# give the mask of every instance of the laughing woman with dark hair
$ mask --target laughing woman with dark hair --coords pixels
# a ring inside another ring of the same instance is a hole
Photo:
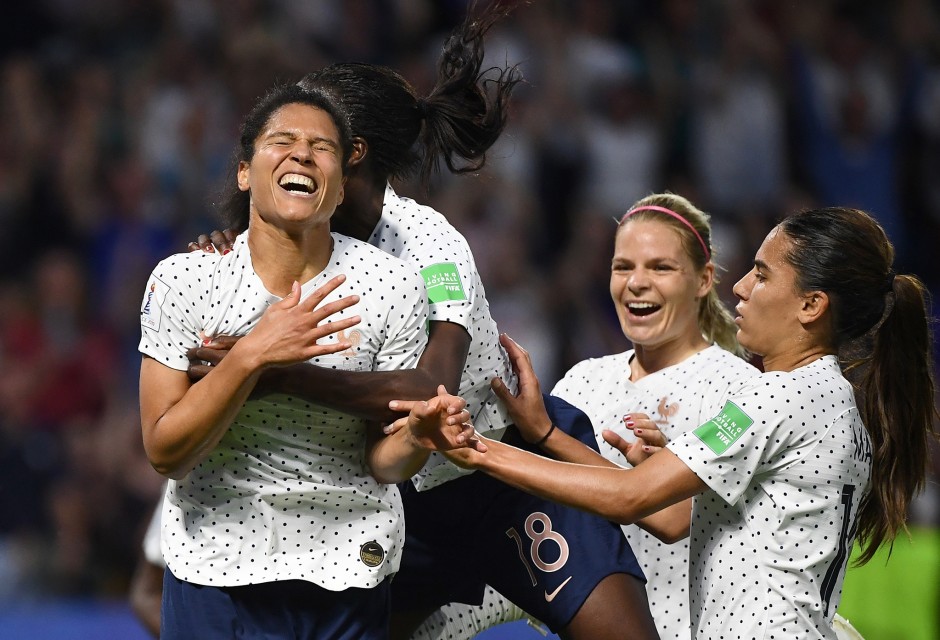
[[[227,255],[196,253],[174,255],[158,264],[150,279],[141,310],[140,410],[145,450],[154,468],[169,478],[161,515],[164,572],[161,638],[336,638],[385,640],[388,632],[389,576],[397,570],[404,536],[402,507],[396,483],[407,479],[425,463],[431,449],[465,445],[472,434],[460,398],[440,394],[421,407],[408,429],[386,438],[377,424],[284,394],[249,397],[263,371],[308,360],[338,370],[387,370],[414,366],[426,342],[427,307],[422,278],[409,265],[364,243],[330,232],[329,221],[344,194],[344,169],[350,150],[349,130],[328,97],[291,85],[276,88],[260,99],[243,123],[235,184],[248,224]],[[189,380],[187,350],[222,333],[242,336],[222,363],[196,382]],[[355,341],[341,333],[355,325]]]

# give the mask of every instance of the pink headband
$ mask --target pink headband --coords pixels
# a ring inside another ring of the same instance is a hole
[[[629,217],[635,213],[645,210],[657,211],[668,215],[678,220],[692,231],[699,242],[702,248],[707,261],[710,260],[710,252],[702,237],[692,224],[681,215],[667,208],[654,205],[646,205],[634,208],[623,215],[620,221],[621,224]]]

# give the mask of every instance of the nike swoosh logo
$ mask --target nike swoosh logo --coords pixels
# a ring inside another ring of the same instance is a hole
[[[552,602],[557,595],[566,585],[572,578],[574,576],[570,576],[563,582],[554,590],[551,593],[545,592],[544,595],[546,602]]]

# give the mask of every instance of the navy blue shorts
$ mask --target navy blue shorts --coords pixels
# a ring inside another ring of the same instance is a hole
[[[341,591],[331,591],[305,581],[291,580],[233,587],[217,587],[198,585],[180,580],[167,568],[164,574],[161,619],[161,640],[237,640],[283,638],[337,640],[386,640],[389,634],[390,598],[389,579],[372,589],[351,588]]]
[[[434,610],[450,602],[481,604],[485,584],[489,584],[529,614],[547,624],[555,632],[565,629],[600,580],[615,573],[628,573],[645,582],[644,574],[617,523],[522,492],[478,471],[420,493],[409,482],[401,486],[406,518],[406,539],[400,571],[392,581],[392,606],[396,612]],[[546,406],[557,427],[598,449],[591,424],[584,413],[561,399],[546,396]],[[502,441],[534,451],[512,426]]]

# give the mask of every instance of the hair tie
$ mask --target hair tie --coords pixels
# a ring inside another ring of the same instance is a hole
[[[420,119],[424,120],[428,117],[429,109],[429,105],[427,101],[423,98],[418,98],[416,101],[416,108],[418,112]]]
[[[893,287],[895,279],[897,274],[894,270],[889,270],[888,275],[886,279],[886,292],[893,292]]]
[[[678,220],[691,230],[700,243],[707,261],[711,258],[710,252],[705,242],[702,237],[692,224],[685,218],[679,214],[667,208],[655,205],[644,205],[632,209],[623,215],[620,221],[621,225],[629,216],[641,211],[648,210],[657,211],[668,215]]]

